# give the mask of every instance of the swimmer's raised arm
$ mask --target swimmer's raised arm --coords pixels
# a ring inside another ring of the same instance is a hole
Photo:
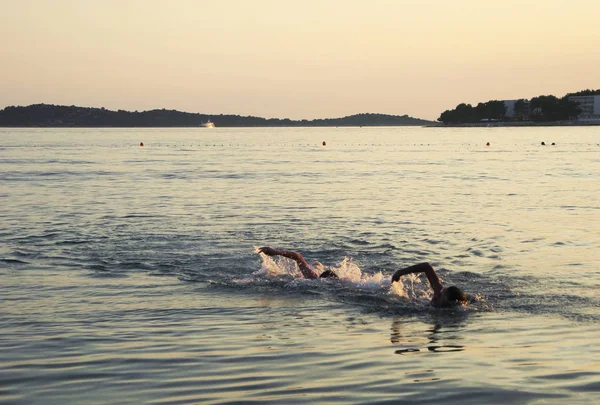
[[[392,283],[399,281],[400,277],[404,275],[416,273],[425,273],[432,288],[435,294],[438,294],[442,291],[443,287],[440,280],[432,266],[426,262],[424,263],[420,263],[397,271],[393,274],[392,279]]]
[[[269,256],[275,256],[279,255],[293,260],[298,264],[300,270],[305,278],[310,279],[315,279],[319,277],[318,275],[306,261],[300,253],[292,251],[276,249],[269,247],[261,247],[258,249],[258,253],[262,253]]]
[[[265,247],[267,246],[258,248],[258,253],[263,253],[269,256],[275,256],[280,255],[291,259],[297,262],[303,262],[307,264],[305,260],[300,253],[292,251],[271,248],[272,247]]]

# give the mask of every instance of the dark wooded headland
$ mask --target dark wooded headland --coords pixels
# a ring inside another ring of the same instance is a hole
[[[485,102],[481,102],[474,106],[470,104],[461,103],[455,109],[444,111],[437,120],[448,126],[477,126],[494,124],[519,126],[524,125],[600,125],[600,90],[585,90],[574,93],[569,93],[561,98],[551,95],[544,95],[535,97],[530,100],[525,99],[511,100],[492,100]]]
[[[269,119],[251,116],[227,115],[214,115],[191,113],[163,109],[138,112],[132,112],[121,110],[113,111],[102,108],[91,108],[72,106],[63,106],[43,104],[38,104],[27,106],[10,106],[0,111],[0,127],[198,127],[209,121],[213,122],[216,127],[306,127],[329,126],[420,126],[433,124],[434,122],[410,117],[406,115],[402,116],[379,114],[359,114],[340,118],[305,120],[275,119]]]

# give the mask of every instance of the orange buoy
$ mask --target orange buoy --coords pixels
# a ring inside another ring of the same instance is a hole
[[[323,141],[322,144],[324,146],[326,146],[326,141]]]
[[[143,147],[144,145],[144,143],[142,142],[140,142],[140,146]]]
[[[490,142],[488,142],[487,141],[486,146],[490,146]]]

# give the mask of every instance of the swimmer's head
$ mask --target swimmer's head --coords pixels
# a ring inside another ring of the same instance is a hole
[[[328,270],[324,272],[318,277],[323,278],[339,278],[336,273],[331,270]]]
[[[467,296],[462,290],[455,286],[449,286],[443,290],[442,294],[443,300],[445,305],[452,306],[459,304],[460,305],[467,303]]]

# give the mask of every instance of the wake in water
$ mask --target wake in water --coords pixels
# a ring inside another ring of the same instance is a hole
[[[448,309],[433,308],[430,304],[432,293],[431,287],[425,277],[419,274],[406,274],[397,282],[391,283],[391,275],[385,275],[381,272],[370,274],[364,272],[351,258],[345,257],[335,266],[326,266],[318,262],[312,262],[312,268],[321,273],[327,270],[332,270],[338,275],[339,279],[303,279],[296,261],[280,256],[271,257],[260,253],[261,261],[260,268],[247,278],[235,280],[236,285],[270,285],[276,288],[294,289],[324,296],[333,301],[356,305],[374,311],[394,314],[419,313],[434,311],[449,313],[491,312],[497,309],[538,314],[554,314],[579,321],[596,321],[600,318],[589,309],[598,307],[598,299],[561,294],[555,294],[550,297],[540,295],[538,291],[529,292],[522,289],[533,282],[526,277],[513,274],[492,277],[472,272],[450,272],[445,269],[435,270],[441,280],[448,279],[467,290],[468,301],[466,305]],[[539,285],[540,280],[536,278],[534,283]]]
[[[403,277],[397,282],[391,283],[391,275],[385,275],[381,272],[370,274],[363,272],[357,263],[345,256],[337,265],[326,266],[317,261],[310,265],[320,274],[329,270],[337,274],[338,279],[304,279],[296,261],[282,256],[269,256],[254,250],[260,255],[261,261],[260,268],[249,277],[233,280],[238,285],[252,285],[270,283],[279,288],[290,288],[300,290],[307,290],[313,293],[327,295],[335,300],[370,307],[376,310],[427,311],[433,309],[430,305],[432,294],[431,287],[426,279],[416,274],[409,274]],[[485,303],[481,297],[470,297],[470,303],[465,307],[459,307],[452,309],[457,311],[476,310],[490,310],[489,306]]]

